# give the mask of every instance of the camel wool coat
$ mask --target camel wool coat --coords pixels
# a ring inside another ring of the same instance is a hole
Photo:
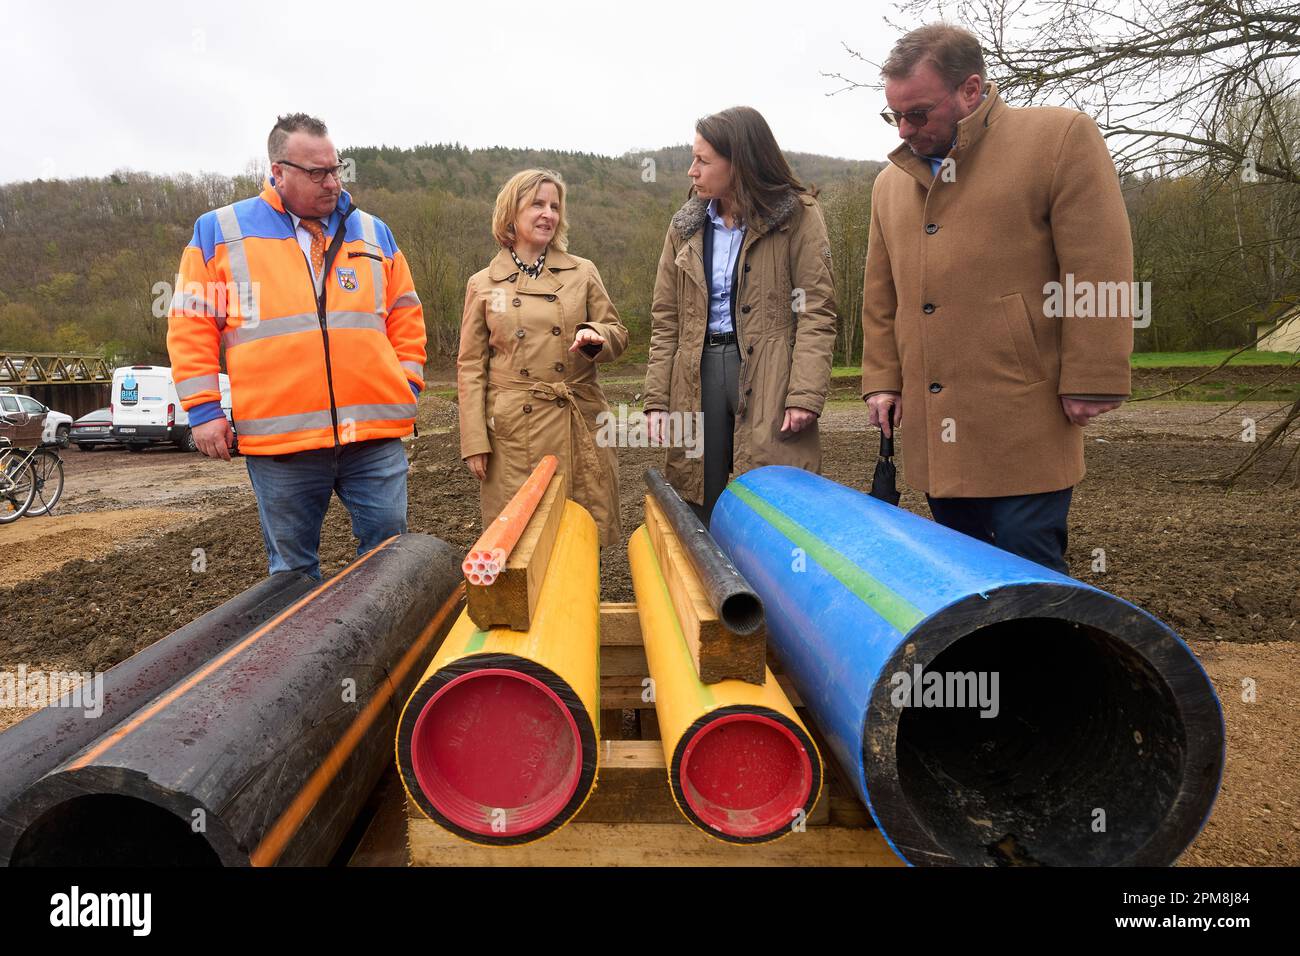
[[[769,221],[749,224],[736,263],[735,327],[740,355],[738,408],[733,434],[734,474],[740,474],[762,465],[784,464],[819,473],[822,464],[817,422],[798,432],[780,433],[786,407],[802,408],[820,415],[828,393],[837,316],[827,231],[819,204],[811,195],[790,192]],[[645,388],[644,409],[690,414],[701,413],[701,362],[709,314],[709,283],[703,257],[703,231],[708,203],[692,197],[672,218],[659,263],[652,305],[652,329]],[[664,476],[687,501],[703,503],[703,457],[688,457],[684,448],[668,447]]]
[[[471,276],[467,285],[458,358],[458,397],[462,458],[489,452],[486,480],[481,483],[481,508],[485,528],[497,516],[547,453],[558,456],[557,472],[568,476],[568,496],[589,511],[599,528],[601,546],[616,544],[620,537],[618,474],[615,447],[598,444],[599,416],[610,409],[597,380],[597,365],[615,360],[626,347],[628,335],[592,261],[549,249],[541,276],[533,278],[518,269],[508,251],[500,250],[487,268]],[[582,350],[568,351],[578,329],[592,329],[606,340],[594,358]]]
[[[1074,486],[1084,475],[1083,429],[1066,419],[1059,396],[1128,396],[1131,387],[1133,255],[1129,223],[1114,164],[1096,123],[1085,114],[1065,108],[1010,108],[990,81],[982,105],[958,123],[956,142],[938,175],[903,143],[874,182],[862,312],[864,335],[862,394],[901,390],[904,477],[910,486],[936,497],[994,497],[1054,491]]]

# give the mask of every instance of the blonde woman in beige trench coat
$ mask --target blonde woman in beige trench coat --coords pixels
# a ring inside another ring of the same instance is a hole
[[[501,248],[488,266],[471,277],[467,286],[458,359],[458,392],[462,459],[481,483],[480,498],[484,525],[490,524],[546,454],[558,456],[558,472],[567,475],[569,497],[589,511],[599,527],[601,547],[620,542],[618,474],[615,448],[597,442],[602,414],[611,411],[597,380],[597,365],[615,360],[626,347],[628,335],[592,261],[568,254],[564,180],[554,171],[533,169],[518,173],[499,191],[493,218],[493,234]]]

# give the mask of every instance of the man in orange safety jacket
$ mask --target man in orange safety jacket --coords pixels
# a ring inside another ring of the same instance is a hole
[[[229,461],[236,433],[256,496],[270,572],[298,570],[320,579],[318,551],[322,522],[335,491],[349,511],[360,554],[406,529],[406,458],[400,439],[412,431],[425,360],[425,325],[409,267],[387,224],[355,207],[342,185],[343,169],[324,123],[302,113],[280,116],[267,141],[272,176],[260,195],[203,214],[183,255],[169,317],[168,344],[176,390],[189,417],[193,445],[205,455]],[[234,434],[221,407],[219,380],[221,347],[229,377]]]

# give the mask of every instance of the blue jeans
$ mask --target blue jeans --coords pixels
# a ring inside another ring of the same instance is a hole
[[[246,456],[248,471],[256,496],[270,574],[294,569],[321,581],[318,551],[323,520],[334,491],[350,513],[353,533],[359,540],[358,557],[395,534],[405,533],[407,526],[407,460],[400,438],[358,442],[337,447],[276,456]]]
[[[1066,488],[1059,491],[1002,497],[968,498],[927,498],[933,516],[937,523],[1069,576],[1069,567],[1065,557],[1068,540],[1067,523],[1073,488]]]

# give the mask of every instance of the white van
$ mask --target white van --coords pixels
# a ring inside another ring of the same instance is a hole
[[[182,407],[174,384],[171,367],[136,365],[114,369],[110,405],[112,436],[134,453],[141,451],[148,445],[171,443],[192,452],[195,448],[188,422],[188,414]],[[232,417],[229,378],[223,373],[218,376],[222,408],[228,420]]]

